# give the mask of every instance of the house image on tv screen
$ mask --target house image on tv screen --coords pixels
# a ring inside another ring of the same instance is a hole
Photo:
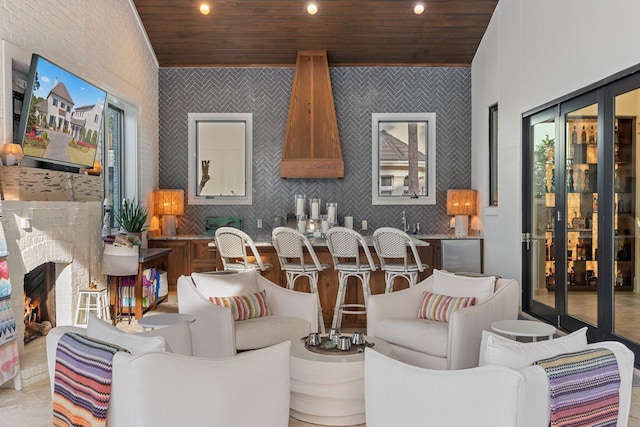
[[[104,103],[106,93],[76,76],[49,62],[38,56],[37,67],[33,75],[31,96],[27,122],[25,128],[23,147],[25,156],[66,164],[92,167],[95,159],[100,138]]]

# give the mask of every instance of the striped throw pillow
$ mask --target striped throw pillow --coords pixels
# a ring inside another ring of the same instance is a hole
[[[266,303],[266,291],[263,291],[247,295],[224,297],[210,297],[209,300],[214,304],[230,308],[233,314],[234,320],[245,320],[253,318],[269,316],[270,312]]]
[[[455,297],[431,293],[432,292],[423,292],[423,299],[420,305],[417,318],[444,322],[448,322],[453,312],[460,308],[476,305],[476,297]]]

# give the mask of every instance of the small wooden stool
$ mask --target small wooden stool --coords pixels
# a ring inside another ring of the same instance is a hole
[[[109,305],[107,297],[107,288],[79,288],[78,302],[76,308],[75,325],[86,324],[88,323],[88,316],[91,311],[99,318],[110,322]],[[80,322],[81,318],[80,313],[84,311],[83,322]]]

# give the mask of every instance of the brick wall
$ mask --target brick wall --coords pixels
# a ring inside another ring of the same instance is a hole
[[[158,64],[130,0],[10,0],[0,3],[0,39],[29,55],[36,53],[105,90],[137,108],[138,170],[126,172],[138,177],[138,191],[142,200],[148,199],[158,180]],[[73,283],[64,290],[56,286],[56,305],[58,324],[71,324],[77,296],[77,286],[87,284],[90,275],[98,272],[101,225],[101,202],[10,202],[4,201],[0,229],[4,228],[9,252],[9,270],[13,287],[12,300],[17,320],[22,318],[23,277],[27,266],[52,261],[58,263],[57,279]],[[4,127],[12,127],[11,112],[0,111],[0,135],[8,134]],[[25,216],[31,215],[32,225],[30,230],[21,229],[19,220]],[[2,87],[2,96],[11,97],[11,87]],[[5,75],[4,65],[0,62],[0,75]],[[23,333],[23,327],[19,326],[19,334]]]
[[[101,202],[54,202],[2,201],[3,210],[2,227],[9,254],[7,258],[12,286],[12,304],[17,324],[18,337],[24,336],[24,327],[22,323],[24,275],[39,265],[49,262],[56,263],[55,299],[56,303],[56,321],[58,326],[73,324],[78,294],[78,288],[87,286],[93,277],[99,285],[104,285],[105,278],[100,271],[101,247]],[[23,219],[28,220],[27,225]]]

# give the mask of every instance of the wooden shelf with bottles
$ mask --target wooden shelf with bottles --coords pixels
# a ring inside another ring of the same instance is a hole
[[[636,274],[635,249],[636,235],[635,237],[636,200],[634,184],[635,184],[635,156],[633,143],[635,126],[635,118],[624,118],[618,117],[616,121],[615,130],[614,189],[614,227],[615,231],[614,242],[614,260],[615,290],[633,290],[633,281]]]
[[[569,137],[567,160],[566,204],[568,217],[567,226],[567,256],[561,260],[567,262],[567,282],[569,291],[596,291],[598,281],[598,263],[597,259],[598,235],[598,195],[596,187],[598,167],[597,117],[574,117],[568,121]],[[633,184],[634,159],[633,146],[634,119],[618,118],[616,124],[614,194],[615,192],[615,255],[614,266],[616,286],[616,291],[632,291],[635,267],[634,258],[634,228],[635,214],[632,204],[635,199]],[[557,278],[549,280],[555,268],[556,256],[553,246],[554,230],[547,229],[547,257],[546,270],[549,274],[546,288],[553,291]],[[554,194],[547,194],[546,206],[552,219],[547,223],[553,225]]]

